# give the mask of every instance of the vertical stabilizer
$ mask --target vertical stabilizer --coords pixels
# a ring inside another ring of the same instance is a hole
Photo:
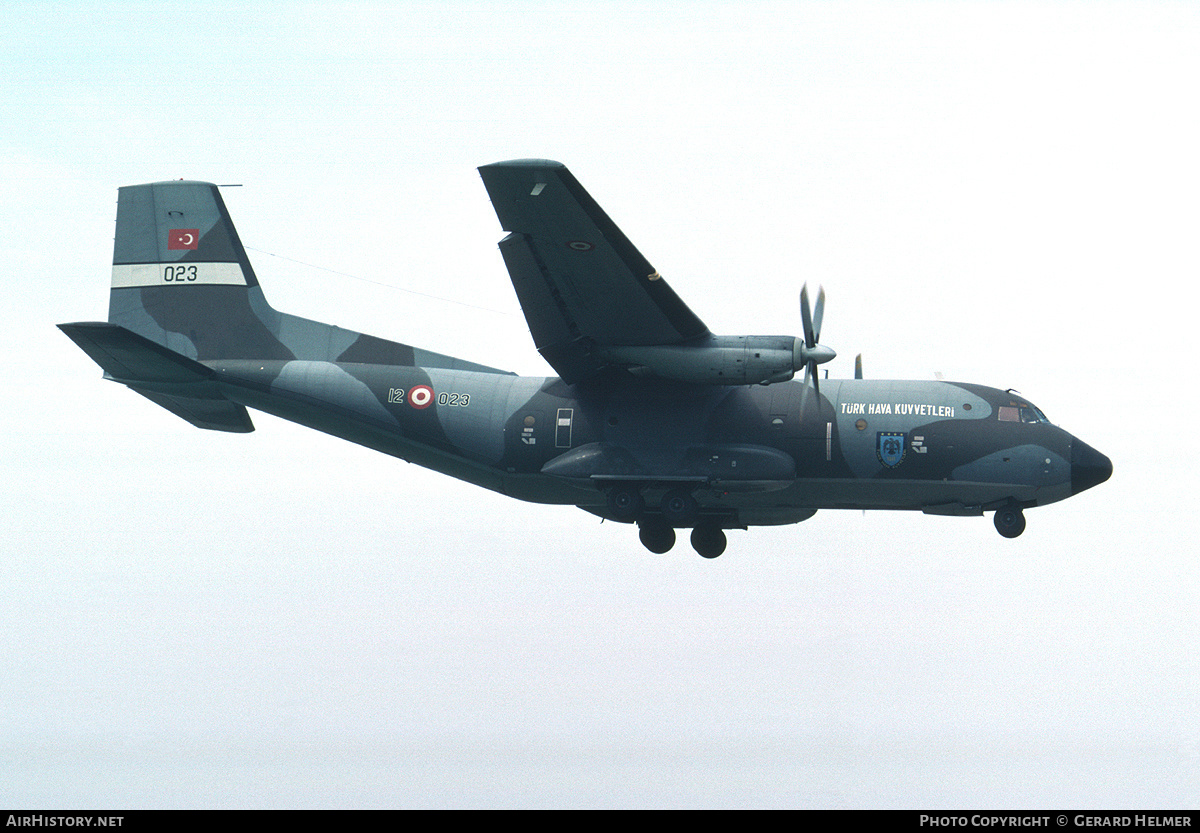
[[[195,360],[243,358],[290,359],[295,357],[278,338],[279,316],[266,302],[217,187],[209,182],[172,181],[119,188],[109,313],[109,321]]]
[[[503,371],[274,310],[268,305],[217,187],[210,183],[181,180],[123,187],[119,191],[108,322],[199,362],[244,359],[289,361],[294,360],[438,367],[489,372]]]

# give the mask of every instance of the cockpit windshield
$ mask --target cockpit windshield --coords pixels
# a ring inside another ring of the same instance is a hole
[[[1015,404],[997,407],[997,416],[999,421],[1029,423],[1050,423],[1045,415],[1035,406],[1030,403]]]

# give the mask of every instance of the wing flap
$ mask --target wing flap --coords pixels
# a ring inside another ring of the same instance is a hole
[[[103,322],[83,322],[57,326],[105,371],[116,380],[124,382],[169,383],[187,383],[207,381],[212,378],[212,371],[200,363],[160,345],[121,326]]]

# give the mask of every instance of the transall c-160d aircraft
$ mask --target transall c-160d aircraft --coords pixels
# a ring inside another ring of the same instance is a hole
[[[515,498],[538,503],[574,505],[603,518],[639,526],[641,542],[654,553],[668,552],[682,527],[701,556],[716,557],[726,549],[725,530],[801,522],[822,509],[918,510],[933,515],[980,515],[991,510],[999,534],[1012,538],[1025,529],[1024,509],[1065,499],[1109,478],[1110,459],[1052,423],[1033,404],[1013,392],[960,382],[863,380],[859,363],[853,380],[818,380],[817,367],[836,355],[819,341],[825,293],[810,310],[807,288],[800,295],[803,336],[718,336],[693,313],[562,164],[544,160],[517,160],[478,169],[506,235],[499,245],[537,348],[558,376],[532,378],[279,312],[269,306],[215,184],[180,180],[120,188],[108,321],[58,325],[115,380],[200,428],[234,432],[253,431],[247,407],[273,414]]]

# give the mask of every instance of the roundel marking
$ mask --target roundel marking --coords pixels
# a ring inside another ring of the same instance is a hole
[[[567,246],[573,250],[581,252],[590,251],[595,247],[592,244],[585,241],[575,240],[567,242]]]
[[[418,385],[413,387],[409,390],[408,397],[409,404],[414,408],[419,410],[427,408],[432,404],[434,397],[433,391],[429,386],[423,385]]]

